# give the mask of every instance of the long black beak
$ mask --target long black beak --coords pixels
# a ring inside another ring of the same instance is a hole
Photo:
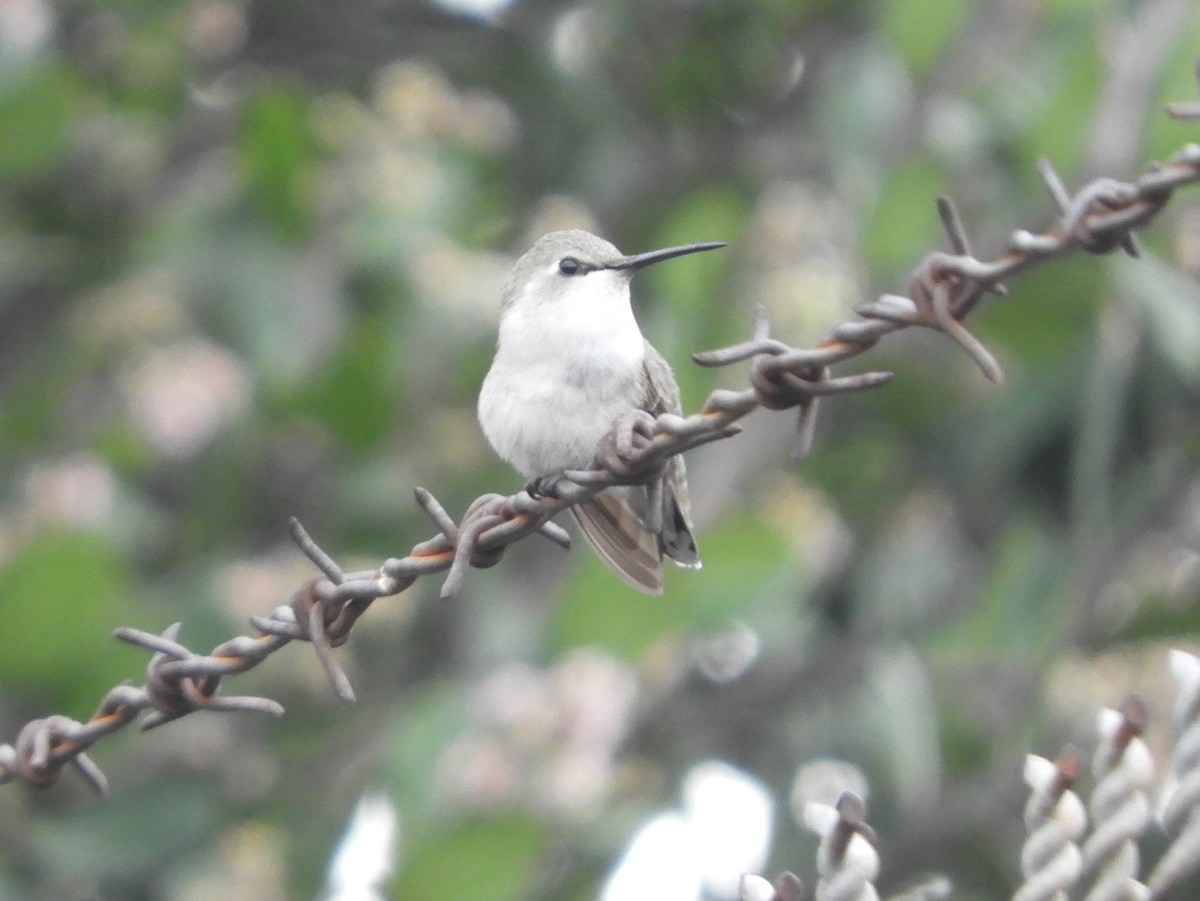
[[[720,248],[726,246],[724,242],[703,242],[646,252],[620,258],[603,266],[608,269],[636,271],[641,268],[672,258],[688,254]]]

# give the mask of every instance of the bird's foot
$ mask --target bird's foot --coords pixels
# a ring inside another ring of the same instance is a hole
[[[530,479],[525,486],[525,491],[533,498],[561,499],[558,490],[561,474],[555,474],[540,476]]]

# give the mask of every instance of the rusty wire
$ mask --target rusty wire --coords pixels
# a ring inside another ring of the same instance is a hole
[[[830,368],[865,353],[886,335],[909,326],[921,326],[949,334],[992,381],[1001,381],[1002,371],[994,357],[962,322],[987,294],[1005,293],[1004,281],[1038,265],[1080,251],[1101,254],[1120,249],[1137,254],[1133,231],[1144,226],[1166,205],[1174,189],[1200,180],[1200,145],[1188,144],[1165,164],[1155,164],[1132,184],[1098,177],[1071,196],[1047,160],[1039,163],[1039,173],[1059,216],[1045,232],[1014,231],[1004,252],[992,261],[973,256],[963,225],[947,197],[936,201],[953,252],[931,251],[911,273],[906,296],[888,294],[857,308],[858,319],[840,324],[812,348],[798,348],[772,337],[764,310],[758,309],[750,341],[692,356],[702,366],[723,366],[749,360],[749,389],[713,391],[698,413],[685,417],[670,414],[637,416],[617,424],[600,446],[592,469],[564,472],[540,481],[538,494],[487,494],[476,499],[457,523],[430,492],[416,488],[416,500],[437,528],[437,534],[373,570],[345,574],[294,519],[290,524],[292,537],[321,573],[304,582],[289,601],[265,617],[249,618],[259,636],[239,636],[202,655],[178,643],[177,625],[158,636],[121,627],[114,636],[152,651],[144,686],[121,685],[108,692],[88,723],[56,715],[27,723],[14,744],[0,744],[0,783],[16,780],[43,786],[53,784],[70,764],[99,792],[107,790],[104,777],[84,752],[99,739],[150,710],[142,725],[148,729],[197,710],[243,710],[279,714],[282,708],[268,699],[219,696],[221,678],[251,668],[291,640],[310,642],[338,697],[352,701],[354,692],[333,651],[347,640],[356,621],[376,599],[401,593],[419,577],[445,571],[442,597],[457,593],[469,568],[496,565],[507,546],[535,532],[566,546],[568,535],[550,518],[612,485],[653,482],[669,457],[739,432],[738,421],[757,408],[799,410],[797,455],[808,452],[821,397],[877,387],[891,379],[890,372],[869,372],[833,377]],[[1200,104],[1177,104],[1169,111],[1178,118],[1200,117]]]

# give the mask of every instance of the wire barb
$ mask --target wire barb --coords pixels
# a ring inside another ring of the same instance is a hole
[[[233,711],[238,710],[282,716],[283,706],[267,698],[219,696],[217,692],[222,675],[250,668],[245,657],[226,654],[218,656],[219,647],[208,657],[195,654],[176,641],[181,629],[181,623],[173,623],[160,636],[127,627],[114,629],[114,637],[154,652],[146,669],[145,691],[154,710],[142,720],[141,727],[145,732],[197,710]]]
[[[1200,119],[1200,101],[1174,101],[1166,105],[1167,114],[1174,119],[1188,121]],[[1196,78],[1200,82],[1200,62],[1198,62],[1195,71]]]
[[[265,617],[249,618],[258,635],[237,637],[202,656],[176,643],[177,626],[156,635],[122,627],[115,636],[152,652],[144,687],[118,686],[108,692],[90,722],[81,724],[60,716],[27,723],[14,745],[0,744],[0,784],[18,779],[34,785],[51,785],[69,763],[99,792],[107,790],[103,777],[83,753],[92,743],[149,710],[143,725],[148,729],[197,710],[248,710],[278,715],[283,709],[268,699],[217,696],[221,677],[251,668],[291,640],[311,643],[337,696],[352,701],[354,692],[333,654],[375,599],[404,592],[418,577],[448,570],[440,593],[449,598],[461,588],[468,568],[494,566],[508,545],[535,532],[566,548],[571,541],[551,518],[611,486],[650,483],[672,455],[738,434],[738,421],[757,408],[798,409],[796,455],[803,456],[811,450],[820,400],[827,395],[873,389],[889,382],[891,372],[871,372],[831,377],[831,368],[864,353],[889,334],[914,324],[943,332],[956,341],[989,379],[999,382],[1003,373],[993,354],[961,324],[986,294],[1004,293],[1003,283],[1027,269],[1080,250],[1100,254],[1120,247],[1136,255],[1133,233],[1153,219],[1178,187],[1200,181],[1200,144],[1187,144],[1167,163],[1153,166],[1133,183],[1096,178],[1072,197],[1047,161],[1038,167],[1060,220],[1047,232],[1014,231],[1005,252],[990,262],[974,256],[962,221],[947,197],[936,201],[952,252],[929,252],[910,274],[907,296],[886,294],[857,308],[859,319],[840,323],[812,348],[796,348],[772,337],[765,309],[757,307],[750,340],[692,355],[700,366],[724,366],[750,361],[749,389],[714,391],[694,415],[646,418],[606,437],[590,470],[552,474],[553,496],[487,494],[473,502],[457,523],[429,491],[416,489],[416,500],[439,532],[400,557],[387,559],[374,571],[346,574],[293,517],[287,528],[299,548],[321,573],[305,582],[289,602]],[[1169,110],[1175,117],[1200,118],[1200,104],[1174,104]]]
[[[312,539],[296,517],[291,517],[288,522],[289,532],[294,541],[300,549],[326,576],[334,584],[340,583],[344,578],[341,570],[329,555],[324,552]]]

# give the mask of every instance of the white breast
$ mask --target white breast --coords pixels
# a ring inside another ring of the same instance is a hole
[[[524,303],[529,298],[519,298],[502,318],[497,354],[480,393],[479,418],[486,436],[498,454],[529,479],[565,468],[582,468],[591,463],[598,443],[617,418],[631,409],[637,399],[645,344],[630,307],[627,278],[615,272],[594,272],[585,277],[571,294],[554,298],[554,304]]]

